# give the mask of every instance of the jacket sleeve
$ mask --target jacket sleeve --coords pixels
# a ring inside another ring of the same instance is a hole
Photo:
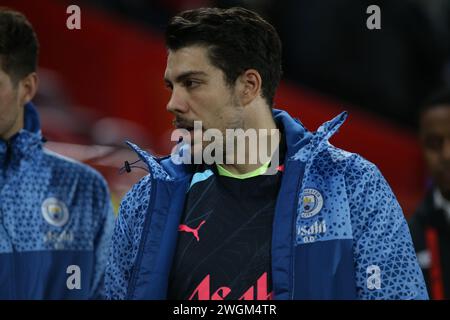
[[[116,220],[110,249],[108,262],[106,270],[105,285],[106,299],[126,299],[131,273],[137,256],[145,218],[149,202],[151,187],[150,175],[147,175],[138,182],[125,196],[120,205],[118,217]]]
[[[114,214],[109,191],[106,183],[103,178],[100,181],[100,185],[95,189],[98,196],[97,207],[98,216],[96,227],[96,237],[94,243],[94,252],[95,256],[94,269],[94,275],[92,281],[90,297],[92,299],[101,299],[105,297],[104,288],[104,279],[109,247],[114,226]]]
[[[349,170],[350,174],[347,178],[347,182],[350,192],[349,196],[354,244],[354,259],[357,295],[359,299],[428,299],[427,293],[422,273],[417,261],[408,227],[401,208],[396,198],[388,184],[376,166],[361,158],[356,156]]]

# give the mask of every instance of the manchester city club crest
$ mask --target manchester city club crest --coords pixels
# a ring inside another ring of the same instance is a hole
[[[57,227],[61,227],[65,225],[68,221],[69,217],[69,213],[67,207],[64,202],[52,197],[53,198],[47,198],[42,204],[41,208],[44,219],[50,224]]]
[[[323,206],[323,198],[321,194],[318,190],[309,188],[311,189],[305,189],[304,191],[303,202],[303,211],[301,215],[302,218],[310,218],[314,216],[319,213]]]

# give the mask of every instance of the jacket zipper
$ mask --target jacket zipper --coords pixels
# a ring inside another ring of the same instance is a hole
[[[127,299],[131,299],[132,295],[134,294],[136,281],[137,281],[137,270],[139,270],[142,260],[143,252],[143,248],[145,244],[148,233],[148,231],[150,224],[155,201],[153,201],[156,193],[156,185],[155,180],[151,171],[151,169],[149,166],[149,171],[151,178],[151,193],[149,199],[149,205],[147,211],[147,215],[142,232],[139,248],[137,254],[136,261],[133,267],[133,269],[130,277],[130,281],[127,292]]]
[[[291,289],[291,295],[290,299],[292,300],[294,299],[295,277],[295,245],[297,240],[296,229],[296,224],[298,212],[299,200],[301,194],[303,194],[303,182],[305,174],[306,162],[304,167],[303,170],[302,178],[297,184],[296,190],[301,190],[298,192],[296,192],[295,200],[294,204],[294,211],[292,217],[292,222],[291,226],[292,226],[291,260],[291,272],[292,276]]]
[[[302,169],[302,177],[299,181],[296,190],[300,189],[300,192],[296,192],[294,211],[292,222],[292,232],[293,240],[291,252],[291,272],[292,276],[291,289],[291,295],[290,299],[293,300],[294,296],[295,280],[295,244],[297,240],[296,231],[297,210],[299,205],[298,203],[300,195],[303,196],[304,184],[303,184],[306,174],[306,170],[314,157],[316,156],[315,150],[311,153],[311,157],[305,163]],[[300,208],[303,210],[303,200]],[[318,144],[318,148],[322,142],[321,140]]]

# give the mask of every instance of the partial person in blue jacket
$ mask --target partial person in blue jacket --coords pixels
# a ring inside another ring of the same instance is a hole
[[[158,159],[128,142],[150,172],[130,190],[122,201],[115,227],[105,281],[107,298],[113,299],[252,300],[281,299],[428,299],[422,274],[418,265],[405,219],[395,196],[376,166],[359,156],[336,148],[328,142],[344,121],[347,113],[341,114],[312,133],[284,111],[273,109],[273,100],[281,75],[281,43],[274,28],[254,12],[240,8],[223,9],[209,8],[182,12],[170,20],[166,33],[168,57],[164,80],[172,94],[166,108],[175,116],[174,124],[179,130],[172,138],[183,137],[171,155]],[[229,147],[243,137],[249,141],[242,149]],[[270,156],[267,161],[261,156],[261,150]],[[133,166],[126,162],[126,169],[131,170]]]
[[[37,90],[37,77],[36,70],[38,51],[38,41],[31,25],[21,13],[0,7],[0,299],[83,299],[103,297],[104,279],[108,248],[114,225],[114,217],[107,185],[99,173],[87,166],[44,149],[38,114],[31,101]]]

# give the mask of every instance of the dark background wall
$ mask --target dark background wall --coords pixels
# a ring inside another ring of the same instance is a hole
[[[287,110],[312,130],[344,110],[351,112],[349,118],[332,142],[339,147],[361,154],[379,167],[391,185],[405,211],[409,215],[418,203],[426,186],[427,180],[414,129],[414,117],[421,99],[436,87],[444,83],[447,44],[446,11],[439,11],[442,17],[439,23],[429,19],[421,1],[391,1],[382,3],[382,30],[370,32],[365,28],[365,1],[329,0],[326,4],[322,1],[263,1],[258,10],[276,25],[283,40],[285,77],[277,95],[276,106]],[[0,3],[24,12],[36,29],[41,45],[40,65],[41,87],[36,101],[43,117],[44,131],[50,141],[49,146],[98,167],[106,175],[118,201],[138,176],[118,178],[117,172],[125,157],[134,157],[128,153],[117,156],[117,151],[123,151],[123,140],[130,139],[159,154],[171,151],[170,133],[172,117],[165,110],[168,94],[162,81],[166,60],[162,31],[169,16],[179,9],[214,3],[210,1],[102,1],[98,2],[86,1],[70,2],[54,0],[28,1],[24,0],[4,1]],[[66,29],[67,6],[74,3],[81,7],[82,30]],[[93,148],[75,152],[75,144]],[[219,5],[226,6],[231,2],[220,1]]]

